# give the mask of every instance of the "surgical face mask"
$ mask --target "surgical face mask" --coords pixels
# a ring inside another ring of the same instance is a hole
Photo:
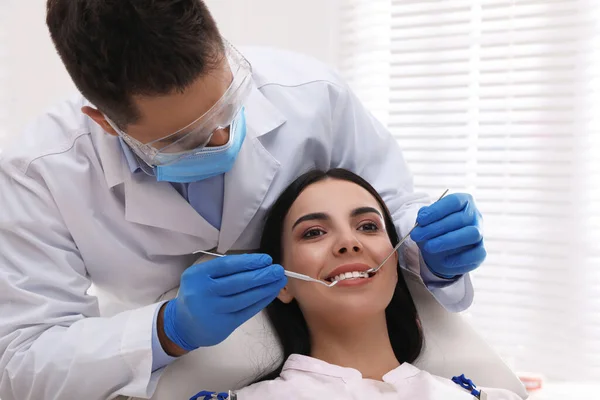
[[[182,183],[187,183],[201,181],[230,171],[234,164],[240,151],[246,135],[246,129],[245,110],[242,108],[235,119],[230,128],[230,137],[228,143],[222,146],[216,147],[203,147],[170,164],[156,166],[155,170],[157,181],[162,181]]]

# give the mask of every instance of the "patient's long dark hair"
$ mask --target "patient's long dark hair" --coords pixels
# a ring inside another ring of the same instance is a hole
[[[261,239],[260,252],[271,255],[274,263],[281,263],[283,254],[282,244],[283,226],[284,220],[294,202],[308,186],[328,178],[355,183],[365,189],[377,200],[383,211],[387,233],[393,246],[397,244],[399,239],[389,211],[381,197],[371,185],[359,176],[345,169],[332,169],[326,172],[315,170],[306,173],[298,178],[282,193],[269,212]],[[423,346],[423,338],[416,309],[398,264],[398,282],[392,300],[385,310],[389,337],[396,357],[399,362],[414,362],[420,354]],[[311,355],[311,345],[309,331],[304,317],[296,300],[287,304],[275,299],[266,309],[268,317],[283,348],[283,361],[272,371],[267,373],[256,381],[261,381],[275,379],[280,375],[285,361],[291,354]]]

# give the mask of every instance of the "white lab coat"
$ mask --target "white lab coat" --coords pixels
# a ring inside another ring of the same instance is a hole
[[[265,213],[287,184],[311,168],[346,167],[370,181],[383,197],[391,211],[398,230],[404,234],[413,225],[419,208],[429,203],[429,197],[413,193],[412,179],[396,142],[380,124],[370,116],[338,77],[319,63],[302,56],[266,49],[248,49],[245,53],[253,66],[255,86],[246,104],[248,133],[234,168],[225,175],[224,209],[220,233],[201,217],[168,182],[159,182],[143,173],[131,174],[117,139],[105,133],[79,110],[89,103],[79,96],[56,107],[31,125],[12,147],[0,156],[0,392],[1,400],[102,399],[123,396],[150,397],[161,372],[151,373],[151,343],[152,321],[161,295],[178,286],[181,273],[194,262],[193,250],[215,248],[219,252],[257,249]],[[473,291],[468,275],[451,286],[433,289],[434,294],[447,308],[457,311],[469,307]],[[99,296],[87,294],[92,282]]]

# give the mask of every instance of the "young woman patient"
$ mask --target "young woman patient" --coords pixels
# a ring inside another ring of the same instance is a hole
[[[365,275],[365,271],[380,264],[399,240],[388,210],[378,193],[363,179],[346,170],[335,169],[327,172],[313,171],[300,177],[286,189],[271,209],[262,238],[260,251],[269,254],[286,269],[330,282],[340,280],[332,289],[320,284],[291,279],[275,301],[268,306],[267,313],[283,348],[284,362],[258,382],[237,392],[239,400],[290,399],[428,399],[445,400],[474,399],[474,395],[449,379],[434,376],[411,365],[419,356],[423,343],[417,312],[399,268],[398,255],[393,256],[374,276]],[[502,389],[482,388],[489,400],[521,399],[516,394]]]

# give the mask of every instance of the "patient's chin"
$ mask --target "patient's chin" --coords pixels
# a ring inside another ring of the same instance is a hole
[[[379,315],[383,315],[393,296],[397,277],[393,276],[382,269],[375,277],[364,284],[356,285],[343,285],[342,282],[331,288],[319,286],[302,286],[302,290],[297,291],[296,298],[307,321],[318,320],[326,324],[331,323],[338,325],[351,326],[363,320],[371,319]]]
[[[391,300],[392,295],[386,296],[386,294],[381,292],[376,295],[366,295],[360,296],[344,295],[340,294],[336,299],[318,306],[313,305],[312,310],[303,309],[303,313],[310,313],[315,315],[319,320],[323,320],[327,324],[334,324],[337,326],[342,326],[351,327],[357,324],[362,324],[366,321],[375,319],[380,316],[384,316],[387,307]]]

